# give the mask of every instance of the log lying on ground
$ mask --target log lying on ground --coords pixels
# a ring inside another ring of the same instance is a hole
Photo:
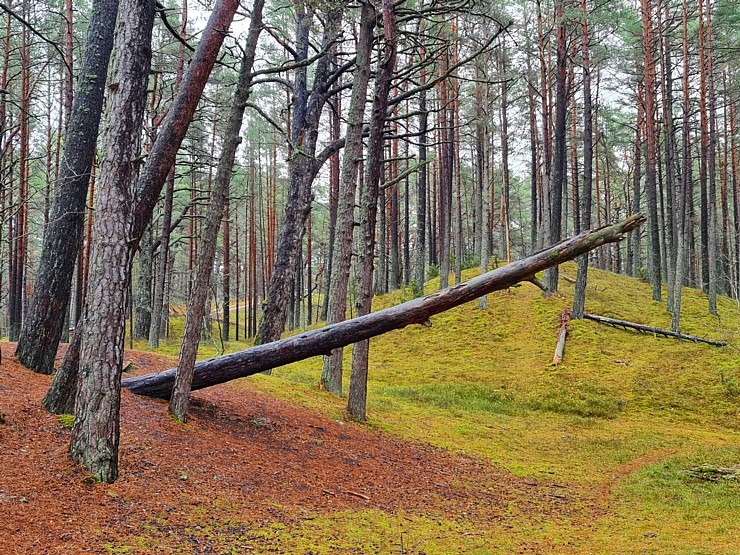
[[[721,347],[727,346],[727,342],[723,341],[711,340],[695,336],[680,333],[626,321],[593,314],[585,313],[584,318],[608,325],[625,328],[634,329],[646,333],[650,333],[683,340],[705,343],[711,345]]]
[[[422,324],[428,321],[429,317],[478,298],[493,291],[504,289],[521,281],[530,280],[537,272],[572,259],[601,245],[619,241],[624,234],[636,228],[646,220],[643,215],[637,214],[617,224],[582,233],[528,257],[451,287],[380,311],[235,353],[196,363],[192,387],[195,390],[215,385],[315,356],[329,354],[331,350],[414,324]],[[121,385],[136,394],[167,399],[171,395],[176,369],[172,368],[160,373],[125,379]]]
[[[555,352],[552,364],[556,366],[560,364],[562,361],[566,339],[568,334],[568,330],[571,316],[571,310],[566,308],[561,311],[560,318],[561,323]]]

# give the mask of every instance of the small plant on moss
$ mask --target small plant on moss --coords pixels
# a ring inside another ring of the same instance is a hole
[[[73,427],[75,419],[74,415],[68,414],[60,414],[62,415],[58,415],[58,419],[61,424],[67,428],[71,429]]]
[[[641,281],[647,283],[649,282],[649,275],[647,270],[645,267],[641,267],[636,270],[636,277]]]
[[[476,268],[480,266],[480,259],[472,253],[469,252],[465,254],[462,265],[462,269],[465,270],[473,268]]]
[[[735,397],[740,395],[740,381],[734,375],[730,373],[726,373],[724,370],[720,370],[720,382],[724,388],[727,395],[731,397]]]
[[[420,297],[424,294],[423,285],[418,283],[416,279],[412,279],[409,284],[409,287],[411,290],[414,298]]]
[[[436,265],[432,264],[430,264],[427,270],[427,280],[430,280],[439,277],[439,269]]]

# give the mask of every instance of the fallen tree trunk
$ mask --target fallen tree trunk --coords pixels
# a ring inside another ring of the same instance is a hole
[[[560,364],[562,361],[569,326],[571,313],[569,309],[562,309],[560,316],[561,323],[555,352],[552,364],[556,366]]]
[[[705,343],[711,345],[721,347],[727,346],[727,342],[721,341],[711,340],[695,336],[680,333],[626,321],[593,314],[585,313],[584,318],[604,324],[619,327],[633,329],[637,330],[641,332],[650,333],[683,340]]]
[[[620,241],[624,234],[636,228],[646,220],[643,215],[637,214],[619,223],[580,234],[530,256],[449,288],[380,311],[273,342],[256,346],[246,350],[196,363],[192,386],[193,390],[208,387],[315,356],[329,354],[331,350],[414,324],[423,324],[432,316],[478,298],[493,291],[504,289],[521,281],[529,280],[538,272],[574,258],[604,244]],[[125,379],[121,385],[139,395],[168,399],[171,393],[176,372],[174,368],[160,373]]]

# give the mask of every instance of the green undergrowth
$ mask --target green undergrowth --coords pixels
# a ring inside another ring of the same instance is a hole
[[[571,306],[573,285],[561,279],[559,294],[547,299],[530,283],[490,294],[485,312],[472,302],[431,318],[432,327],[412,326],[372,339],[368,388],[368,426],[399,437],[478,457],[522,477],[556,481],[594,498],[599,516],[587,525],[555,524],[544,515],[536,533],[522,523],[512,522],[512,529],[478,528],[486,538],[480,546],[460,533],[449,533],[456,540],[437,538],[413,553],[490,553],[493,532],[503,553],[523,534],[544,542],[552,553],[740,553],[736,538],[740,529],[738,484],[698,484],[680,471],[692,463],[739,464],[740,434],[740,312],[735,301],[719,299],[719,316],[707,315],[707,297],[697,290],[684,289],[681,332],[730,342],[728,347],[720,348],[607,327],[588,320],[572,321],[562,365],[552,366],[561,310]],[[319,515],[282,533],[281,545],[291,545],[285,552],[352,553],[350,543],[386,541],[371,553],[401,552],[384,526],[396,517],[373,511],[362,514],[362,526],[354,529],[343,515]],[[586,311],[661,328],[671,327],[664,303],[651,300],[651,287],[641,280],[590,269]],[[235,382],[231,387],[254,387],[333,418],[345,419],[345,399],[336,399],[318,388],[322,360],[315,358],[274,370],[272,377],[258,376]],[[345,543],[334,551],[304,548],[300,541],[317,542],[324,524],[337,532]],[[375,311],[411,298],[408,290],[376,298]],[[420,516],[419,535],[427,534],[433,520]],[[347,347],[344,359],[346,392],[352,349]],[[575,278],[575,263],[561,266],[561,273]],[[438,279],[426,284],[426,293],[438,288]],[[216,355],[212,348],[203,348],[202,356]],[[711,534],[702,541],[703,522]],[[230,344],[227,349],[244,348],[245,344]]]
[[[693,478],[686,470],[704,464],[718,466],[739,464],[740,448],[736,445],[710,448],[703,447],[644,466],[628,476],[614,494],[619,503],[616,513],[608,517],[604,527],[596,531],[590,542],[593,546],[599,546],[606,552],[699,554],[714,555],[723,554],[730,555],[740,553],[740,484],[736,481],[713,482]]]

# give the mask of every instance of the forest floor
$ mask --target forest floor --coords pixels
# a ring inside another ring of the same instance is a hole
[[[0,555],[51,553],[210,554],[506,554],[510,553],[740,555],[740,481],[701,481],[691,469],[704,464],[729,468],[740,462],[740,307],[728,299],[720,299],[720,318],[706,315],[706,299],[699,291],[685,290],[682,332],[731,342],[723,349],[619,330],[584,321],[572,322],[563,365],[551,366],[561,310],[569,305],[572,286],[564,282],[562,293],[546,300],[529,284],[489,296],[489,310],[481,311],[472,303],[432,318],[433,327],[414,326],[379,337],[372,342],[367,424],[345,421],[344,402],[317,388],[321,360],[316,358],[195,393],[190,421],[182,426],[168,417],[166,402],[122,393],[120,477],[114,485],[98,484],[69,460],[70,418],[46,414],[40,403],[52,379],[26,371],[13,357],[14,344],[0,343]],[[658,327],[667,327],[670,316],[661,303],[650,300],[650,287],[641,281],[589,269],[588,311]],[[179,340],[175,335],[158,352],[126,351],[137,375],[172,368]],[[407,291],[378,298],[375,309],[404,301]],[[203,345],[201,356],[214,355],[214,346]],[[230,343],[226,350],[245,349],[246,343]],[[563,265],[563,273],[575,274],[574,265]]]
[[[519,518],[577,518],[585,525],[605,507],[601,494],[585,496],[558,483],[520,478],[476,458],[457,455],[416,442],[399,440],[350,422],[333,420],[246,387],[237,389],[224,384],[195,394],[191,415],[187,425],[176,424],[167,414],[167,403],[122,391],[121,477],[114,485],[98,484],[72,462],[68,454],[69,427],[65,419],[47,413],[40,405],[52,378],[27,371],[12,355],[15,344],[2,343],[2,368],[0,372],[0,554],[144,552],[148,553],[205,553],[280,552],[280,530],[291,523],[312,521],[329,512],[354,511],[361,526],[362,512],[376,510],[400,516],[396,537],[385,539],[397,544],[397,552],[419,553],[420,538],[404,534],[403,521],[413,525],[419,514],[440,518],[435,535],[475,534],[478,524],[496,522],[503,527]],[[135,374],[166,370],[175,362],[172,358],[133,350],[125,359],[135,364]],[[383,546],[364,545],[355,552],[383,552]],[[522,551],[531,551],[523,541]]]

